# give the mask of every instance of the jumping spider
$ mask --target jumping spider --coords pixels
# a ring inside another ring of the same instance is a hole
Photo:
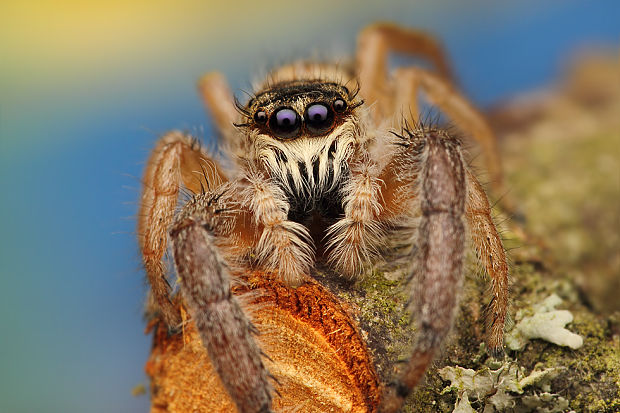
[[[138,233],[159,327],[154,352],[161,351],[146,370],[166,369],[199,370],[191,380],[179,378],[180,383],[159,381],[153,388],[159,404],[152,411],[223,410],[236,408],[241,412],[267,412],[287,406],[285,398],[290,397],[301,411],[321,411],[305,404],[307,399],[333,393],[353,399],[333,404],[343,411],[398,412],[408,394],[419,383],[452,326],[462,280],[464,247],[467,233],[491,281],[492,298],[488,318],[487,347],[494,353],[501,352],[508,299],[508,270],[505,253],[483,189],[464,161],[459,141],[445,130],[421,125],[417,117],[417,93],[419,89],[460,127],[482,144],[492,178],[498,185],[501,179],[495,140],[483,117],[450,84],[448,66],[439,45],[428,35],[388,24],[375,24],[362,31],[354,66],[300,61],[274,70],[247,104],[235,103],[221,75],[207,74],[200,84],[201,93],[214,118],[228,162],[227,167],[203,150],[192,137],[173,131],[160,139],[149,160],[145,173]],[[382,384],[374,368],[371,355],[347,307],[313,276],[315,260],[345,277],[355,278],[386,252],[390,240],[406,231],[415,232],[416,248],[406,257],[411,278],[408,288],[417,327],[415,344],[408,360],[389,384]],[[387,75],[387,55],[389,51],[428,57],[437,69],[437,73],[413,67],[400,68]],[[178,329],[194,330],[194,350],[207,354],[198,367],[180,358],[190,338],[177,348],[170,343]],[[163,260],[170,243],[181,294],[171,295]],[[180,191],[183,186],[193,194],[177,213]],[[173,398],[191,390],[196,398],[189,405]],[[347,392],[336,392],[341,375]],[[330,362],[342,373],[332,375]],[[166,386],[174,389],[162,396]]]

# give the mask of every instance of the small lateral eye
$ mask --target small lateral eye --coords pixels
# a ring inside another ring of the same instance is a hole
[[[328,105],[321,103],[315,103],[307,106],[304,116],[307,128],[313,133],[321,133],[327,131],[332,127],[334,118],[332,110]]]
[[[340,113],[345,111],[347,107],[347,103],[342,99],[336,99],[333,103],[333,107],[336,112]]]
[[[266,123],[267,119],[267,115],[265,111],[261,110],[258,110],[254,115],[254,121],[258,123],[262,124]]]
[[[300,116],[291,108],[280,108],[274,112],[270,118],[269,126],[276,136],[283,138],[291,138],[296,136],[299,132],[301,124]]]

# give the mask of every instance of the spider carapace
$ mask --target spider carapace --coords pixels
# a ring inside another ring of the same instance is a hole
[[[343,214],[341,185],[349,176],[347,159],[355,142],[350,123],[353,110],[362,104],[345,86],[315,79],[301,81],[281,82],[260,93],[248,103],[247,108],[241,108],[242,113],[248,117],[248,123],[242,126],[264,135],[265,144],[261,156],[270,176],[278,180],[279,186],[285,193],[286,199],[289,204],[288,219],[308,226],[310,218],[317,215],[333,221]]]
[[[158,324],[154,349],[146,371],[152,376],[153,411],[229,411],[252,412],[287,411],[398,411],[438,352],[452,325],[462,278],[465,237],[469,234],[478,257],[490,277],[492,294],[486,343],[492,352],[501,352],[508,297],[506,256],[483,189],[466,164],[457,139],[441,128],[422,126],[417,117],[417,96],[419,89],[461,128],[481,143],[493,181],[499,186],[501,178],[494,137],[481,114],[451,86],[448,66],[437,43],[426,34],[383,23],[370,26],[361,32],[355,64],[347,65],[299,61],[273,71],[246,105],[234,101],[222,77],[212,73],[201,80],[200,89],[219,129],[225,161],[208,154],[190,136],[174,131],[160,139],[147,164],[138,230],[146,270],[152,289],[152,316]],[[408,360],[388,382],[375,373],[374,356],[347,305],[312,275],[317,261],[347,280],[361,279],[366,269],[383,258],[396,238],[415,245],[402,261],[408,275],[406,285],[416,325],[416,338]],[[388,51],[423,55],[433,62],[437,72],[410,67],[387,73],[386,62]],[[180,292],[172,296],[162,259],[170,244]],[[181,187],[194,193],[175,214]]]

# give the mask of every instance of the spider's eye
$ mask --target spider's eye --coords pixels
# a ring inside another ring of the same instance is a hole
[[[254,121],[258,123],[262,124],[266,123],[267,119],[267,115],[265,111],[261,110],[258,110],[254,115]]]
[[[300,116],[293,110],[289,108],[280,108],[270,117],[270,128],[279,138],[291,138],[297,135],[300,129],[301,121]]]
[[[347,103],[342,99],[336,99],[333,103],[333,107],[336,112],[340,113],[345,111],[347,107]]]
[[[320,133],[329,130],[333,124],[333,112],[328,106],[322,103],[315,103],[308,106],[306,109],[304,118],[308,129],[313,133]]]

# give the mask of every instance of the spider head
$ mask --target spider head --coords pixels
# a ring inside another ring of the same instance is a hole
[[[310,139],[328,135],[339,126],[347,121],[356,107],[363,103],[355,100],[355,96],[344,86],[336,83],[315,81],[291,81],[278,83],[259,93],[247,104],[243,111],[249,119],[248,126],[259,133],[280,141],[287,141],[305,137]]]
[[[245,106],[240,108],[247,121],[243,126],[247,131],[246,135],[252,152],[251,157],[259,159],[271,176],[277,180],[289,195],[290,199],[302,199],[304,203],[314,203],[320,201],[325,194],[337,189],[347,174],[349,159],[362,134],[359,117],[355,110],[363,103],[341,83],[319,80],[288,80],[272,84],[258,93]]]

